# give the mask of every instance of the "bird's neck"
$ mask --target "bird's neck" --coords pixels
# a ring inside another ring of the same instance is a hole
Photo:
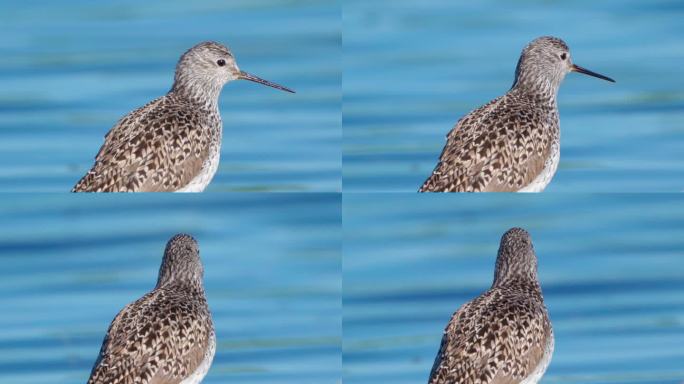
[[[519,96],[531,99],[535,104],[548,106],[552,108],[556,108],[556,100],[559,87],[560,84],[550,79],[539,76],[528,76],[524,73],[522,73],[517,76],[515,81],[509,92],[516,94]]]
[[[509,275],[502,277],[497,277],[492,284],[492,288],[499,287],[518,287],[522,289],[541,292],[541,288],[538,282],[536,274],[533,276],[513,275]]]
[[[177,76],[170,92],[183,99],[199,106],[212,110],[218,110],[218,102],[222,87],[214,82],[205,80],[197,77]]]
[[[536,267],[532,267],[523,263],[511,263],[499,258],[496,265],[494,276],[493,286],[497,286],[510,284],[512,282],[528,282],[534,284],[538,284],[537,272]]]
[[[156,286],[158,287],[175,285],[193,287],[202,289],[203,285],[203,273],[201,268],[179,268],[169,264],[170,263],[161,263]]]
[[[200,295],[204,295],[204,290],[202,282],[200,280],[192,279],[174,279],[162,280],[160,279],[157,283],[155,289],[167,289],[177,291],[184,291],[195,294]]]

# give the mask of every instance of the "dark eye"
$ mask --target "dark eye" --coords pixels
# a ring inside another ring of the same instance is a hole
[[[217,62],[218,65],[220,66],[224,66],[226,63],[224,59],[219,59]]]
[[[567,54],[566,53],[562,53],[560,56],[561,60],[566,60],[567,56]]]

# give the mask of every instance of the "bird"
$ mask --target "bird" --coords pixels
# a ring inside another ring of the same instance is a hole
[[[222,123],[218,102],[222,88],[226,83],[236,80],[249,80],[294,94],[291,89],[268,81],[239,69],[234,56],[226,46],[216,42],[206,41],[193,46],[180,57],[176,67],[173,86],[168,93],[129,113],[119,120],[105,137],[105,141],[96,156],[94,165],[73,187],[72,192],[201,192],[207,187],[218,169],[222,136]]]
[[[124,307],[112,321],[102,344],[97,360],[92,369],[88,384],[193,384],[200,383],[209,370],[216,350],[216,337],[203,286],[203,268],[199,255],[199,245],[191,235],[177,234],[167,242],[155,289]]]
[[[429,378],[429,384],[494,384],[537,383],[544,374],[554,351],[554,335],[537,276],[537,260],[530,235],[522,228],[511,228],[502,237],[497,257],[493,284],[489,290],[462,306],[454,313],[445,329]]]
[[[549,184],[557,169],[560,157],[560,132],[557,95],[561,83],[568,72],[576,72],[613,82],[615,80],[574,64],[567,44],[558,37],[544,36],[532,41],[523,49],[517,64],[514,83],[507,93],[472,111],[460,119],[446,137],[446,143],[441,153],[439,160],[432,173],[420,188],[418,192],[541,192]]]

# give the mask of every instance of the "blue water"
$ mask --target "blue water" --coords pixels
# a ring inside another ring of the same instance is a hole
[[[531,232],[539,262],[539,275],[545,300],[555,331],[555,352],[543,382],[595,384],[612,383],[680,383],[684,381],[684,244],[684,199],[678,195],[487,195],[447,196],[367,195],[351,194],[344,197],[343,310],[344,384],[381,383],[426,383],[445,326],[456,309],[491,286],[498,243],[501,236],[509,227],[522,226]]]
[[[105,332],[118,311],[153,288],[166,241],[177,232],[191,233],[198,239],[205,271],[205,287],[217,334],[218,346],[214,362],[204,383],[337,383],[340,376],[341,325],[340,196],[332,194],[223,195],[207,194],[179,198],[175,196],[72,196],[66,195],[2,196],[0,208],[0,382],[18,384],[41,383],[85,383],[98,353]]]
[[[182,52],[200,41],[215,40],[229,45],[242,69],[297,90],[294,95],[245,81],[227,84],[220,100],[224,129],[220,168],[208,191],[338,191],[341,187],[341,36],[340,4],[336,1],[238,0],[167,1],[157,0],[143,2],[131,0],[108,2],[42,0],[38,1],[0,1],[0,166],[0,191],[68,191],[91,165],[106,133],[121,116],[168,91],[172,84],[175,65]]]
[[[344,0],[344,45],[343,109],[344,115],[343,169],[344,189],[351,191],[416,191],[434,167],[445,141],[445,136],[459,118],[473,109],[506,92],[512,83],[514,71],[521,49],[534,38],[543,35],[553,35],[563,38],[570,45],[575,63],[618,80],[615,84],[574,73],[567,76],[560,90],[558,100],[562,130],[560,166],[548,192],[684,191],[684,78],[681,74],[681,64],[684,60],[684,2],[679,0],[537,1],[480,1],[474,2],[439,0],[413,1],[409,0],[383,1]]]

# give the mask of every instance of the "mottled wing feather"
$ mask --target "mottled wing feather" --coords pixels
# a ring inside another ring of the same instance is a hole
[[[467,307],[471,303],[466,303],[455,312],[452,316],[444,331],[443,336],[440,343],[440,347],[436,356],[431,370],[429,383],[431,384],[435,383],[435,378],[439,377],[438,371],[439,372],[445,368],[442,365],[451,348],[451,336],[449,332],[452,324],[459,324],[459,315],[467,311]]]
[[[123,310],[119,312],[110,325],[103,341],[101,347],[98,357],[92,369],[88,383],[96,383],[100,381],[92,381],[96,378],[104,377],[109,369],[109,362],[102,362],[105,356],[112,354],[112,352],[116,353],[121,347],[117,348],[117,343],[110,338],[109,335],[114,335],[118,333],[118,325],[122,323],[121,317],[130,311],[130,307],[133,303],[126,305]]]
[[[207,130],[208,122],[203,114],[184,105],[180,105],[167,101],[166,96],[152,102],[122,118],[105,137],[105,142],[97,154],[94,166],[76,185],[72,191],[106,192],[122,191],[174,191],[188,184],[201,170],[209,155],[206,135],[199,134]]]
[[[202,308],[192,308],[193,304],[182,300],[179,295],[166,295],[163,291],[157,290],[128,305],[116,316],[111,325],[87,384],[177,384],[197,369],[203,360],[208,343],[211,322],[205,302],[201,301]],[[206,320],[202,320],[196,313],[207,313]]]
[[[492,290],[461,307],[452,317],[446,329],[430,375],[429,384],[508,384],[519,383],[533,372],[544,356],[545,346],[551,336],[549,321],[543,306],[532,301],[520,300],[514,301],[501,299],[505,292]],[[506,313],[505,317],[496,317],[496,313]]]
[[[421,187],[420,192],[447,192],[516,191],[531,183],[542,171],[551,149],[552,140],[546,134],[548,125],[539,112],[523,101],[511,102],[509,95],[496,99],[464,116],[447,135],[447,142],[440,156],[440,160],[430,176]]]

